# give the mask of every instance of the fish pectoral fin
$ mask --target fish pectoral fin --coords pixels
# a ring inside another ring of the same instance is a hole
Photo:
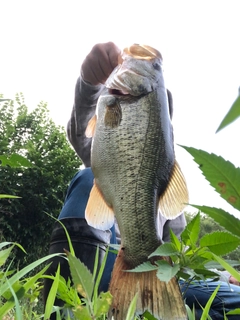
[[[103,230],[107,230],[111,228],[113,226],[114,222],[114,213],[112,209],[108,206],[104,200],[101,192],[98,188],[95,183],[94,183],[93,187],[90,193],[89,199],[85,210],[85,217],[88,224],[93,227],[97,229]]]
[[[180,215],[185,207],[189,200],[189,196],[186,181],[179,165],[176,160],[172,172],[171,178],[166,189],[159,199],[159,208],[161,213],[165,218],[169,219],[173,219]]]
[[[119,102],[116,99],[112,101],[106,106],[106,110],[104,119],[104,123],[106,127],[113,128],[118,127],[122,119],[122,110]]]
[[[92,138],[95,132],[96,125],[97,119],[96,113],[89,121],[87,127],[85,131],[85,134],[87,138]]]

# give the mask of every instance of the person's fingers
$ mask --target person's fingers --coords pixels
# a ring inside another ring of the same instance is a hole
[[[121,52],[119,48],[112,42],[100,44],[95,45],[85,59],[82,65],[82,69],[81,71],[83,79],[88,82],[94,85],[101,83],[105,83],[105,82],[112,71],[118,64],[118,58]]]

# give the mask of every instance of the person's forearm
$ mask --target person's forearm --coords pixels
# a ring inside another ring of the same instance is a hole
[[[88,122],[91,118],[94,115],[97,101],[100,95],[104,89],[104,85],[98,85],[94,86],[89,84],[85,82],[79,77],[76,84],[75,90],[75,94],[74,105],[72,110],[71,117],[67,125],[67,132],[68,138],[76,152],[79,156],[83,162],[86,167],[90,167],[90,158],[91,138],[87,138],[85,135],[85,132]]]

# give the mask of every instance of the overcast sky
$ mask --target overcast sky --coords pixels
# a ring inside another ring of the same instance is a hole
[[[34,108],[40,100],[47,101],[53,120],[57,123],[65,126],[71,111],[75,84],[82,61],[95,43],[113,41],[121,48],[136,43],[143,43],[154,47],[163,53],[165,76],[167,86],[172,92],[174,100],[174,121],[175,143],[202,149],[219,155],[239,166],[239,150],[240,120],[215,135],[216,129],[236,98],[240,84],[240,61],[239,22],[240,0],[216,1],[171,0],[161,1],[124,0],[120,1],[53,1],[36,0],[26,1],[0,0],[0,27],[1,33],[0,44],[0,93],[12,99],[17,92],[23,92],[29,109]],[[190,203],[220,207],[240,217],[208,184],[187,152],[176,145],[176,156],[186,176],[190,195]]]

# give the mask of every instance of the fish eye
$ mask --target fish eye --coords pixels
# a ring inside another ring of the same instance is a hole
[[[159,71],[161,68],[160,64],[156,62],[155,63],[154,61],[153,66],[154,69]]]

